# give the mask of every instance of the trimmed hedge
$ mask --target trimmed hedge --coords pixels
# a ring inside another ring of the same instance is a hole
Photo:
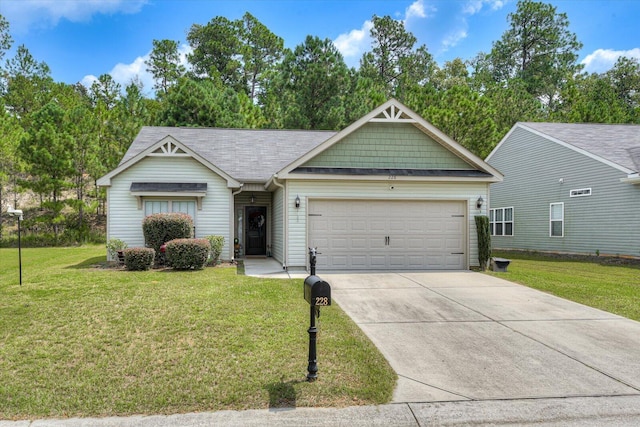
[[[142,226],[146,246],[154,249],[157,257],[161,265],[163,260],[160,251],[160,247],[171,240],[191,237],[193,226],[193,220],[188,214],[180,213],[160,213],[150,215],[144,218]]]
[[[198,270],[204,268],[207,262],[211,250],[211,246],[208,239],[175,239],[166,243],[166,251],[167,265],[173,268],[182,270],[189,269],[194,269]]]
[[[155,256],[155,251],[151,248],[135,247],[133,248],[128,248],[123,250],[125,267],[131,271],[142,271],[149,270],[153,264]]]
[[[211,250],[209,256],[209,265],[216,265],[221,254],[224,244],[224,236],[211,235],[206,237],[211,245]]]
[[[478,259],[481,271],[486,271],[491,254],[491,246],[490,223],[489,218],[483,215],[479,215],[475,217],[476,228],[478,239]]]

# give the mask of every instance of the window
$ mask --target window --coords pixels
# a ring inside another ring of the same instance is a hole
[[[564,203],[550,203],[550,237],[564,237]]]
[[[188,214],[195,220],[195,215],[196,205],[195,201],[163,200],[145,200],[144,206],[145,216],[157,213],[179,212]]]
[[[578,197],[591,196],[592,192],[592,188],[585,188],[581,189],[578,189],[570,190],[570,197]]]
[[[489,213],[490,223],[490,232],[492,236],[513,236],[514,214],[514,207],[508,207],[506,208],[502,208],[490,209]]]

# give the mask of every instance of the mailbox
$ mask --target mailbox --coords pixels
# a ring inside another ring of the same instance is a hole
[[[304,282],[304,299],[312,306],[331,306],[331,289],[329,283],[314,275],[309,275]]]

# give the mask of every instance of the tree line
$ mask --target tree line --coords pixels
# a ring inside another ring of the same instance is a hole
[[[640,123],[640,65],[637,59],[621,57],[607,73],[585,73],[577,60],[582,44],[570,30],[568,17],[549,4],[527,0],[520,0],[514,13],[508,14],[508,28],[487,52],[479,52],[474,58],[457,58],[439,66],[425,45],[417,45],[417,38],[400,22],[388,16],[373,16],[371,32],[372,48],[361,56],[358,68],[349,68],[332,40],[310,35],[293,49],[284,48],[284,41],[248,12],[236,21],[218,15],[204,25],[192,24],[185,38],[191,49],[184,67],[179,54],[180,40],[154,40],[146,65],[154,80],[154,97],[147,97],[138,78],[123,88],[108,74],[101,75],[90,87],[54,82],[48,65],[33,57],[26,46],[18,46],[13,57],[4,60],[13,43],[7,20],[0,15],[0,199],[4,204],[19,192],[30,192],[39,202],[38,210],[28,225],[58,235],[61,230],[72,230],[80,242],[89,231],[89,216],[102,213],[105,195],[95,184],[96,179],[116,167],[142,125],[340,130],[393,96],[483,159],[517,121],[541,121],[612,123]]]

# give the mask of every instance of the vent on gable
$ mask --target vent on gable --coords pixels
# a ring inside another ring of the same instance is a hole
[[[578,189],[570,190],[570,197],[580,197],[589,196],[593,193],[591,188],[584,188],[582,189]]]
[[[167,141],[167,142],[159,147],[154,151],[153,150],[153,154],[166,155],[186,154],[186,152],[184,151],[174,143],[171,141]]]

